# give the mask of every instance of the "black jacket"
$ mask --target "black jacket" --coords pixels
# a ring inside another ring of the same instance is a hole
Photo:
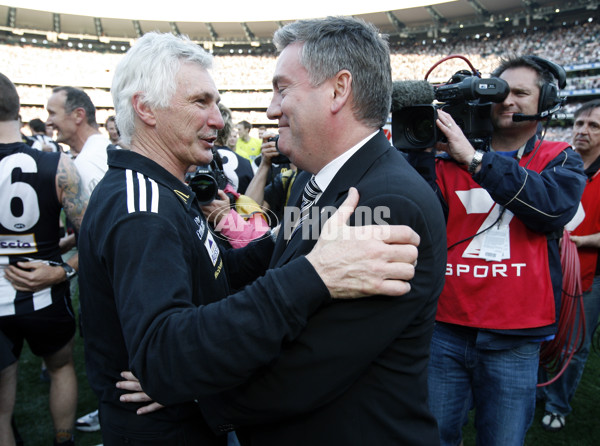
[[[436,196],[423,179],[389,143],[383,133],[379,132],[348,160],[321,196],[315,206],[339,206],[346,197],[349,187],[356,186],[360,195],[360,206],[381,212],[390,211],[384,221],[411,226],[421,237],[416,275],[411,282],[411,292],[401,297],[373,297],[362,299],[330,302],[319,309],[297,340],[286,343],[280,357],[245,385],[221,395],[202,405],[207,421],[216,429],[235,428],[243,445],[286,446],[434,445],[440,443],[436,423],[427,406],[427,366],[437,301],[443,286],[446,261],[446,245],[444,216]],[[310,251],[316,240],[303,240],[298,231],[288,244],[281,238],[284,227],[276,244],[271,267],[281,268]],[[303,172],[295,182],[289,203],[299,203],[302,190],[310,175]]]
[[[159,440],[184,425],[202,425],[200,413],[193,399],[223,391],[244,382],[260,367],[268,363],[278,355],[283,341],[296,337],[305,325],[308,317],[318,306],[329,299],[328,291],[308,261],[301,259],[280,270],[268,272],[242,291],[228,297],[230,286],[238,288],[264,273],[273,250],[273,242],[268,238],[239,250],[220,252],[191,190],[155,162],[134,152],[122,150],[110,150],[108,159],[109,170],[92,194],[81,229],[79,240],[80,264],[80,292],[88,379],[100,402],[102,425],[132,438]],[[122,391],[115,387],[121,371],[130,369],[139,378],[145,391],[155,400],[169,407],[142,417],[134,414],[139,405],[119,402]],[[191,444],[212,445],[216,437],[206,428],[199,431]],[[291,291],[287,287],[296,282]]]

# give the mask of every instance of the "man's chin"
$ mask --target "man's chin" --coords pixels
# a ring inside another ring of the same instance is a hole
[[[208,150],[202,152],[198,154],[197,155],[195,160],[194,160],[196,165],[200,165],[205,166],[209,164],[213,159],[213,154],[212,150],[208,149]]]
[[[495,126],[498,128],[509,128],[513,127],[517,124],[519,124],[517,122],[513,121],[513,114],[508,114],[510,115],[503,115],[496,119],[495,122]]]

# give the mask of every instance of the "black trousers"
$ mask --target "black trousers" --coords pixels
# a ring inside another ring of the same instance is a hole
[[[159,413],[143,415],[139,415],[129,412],[125,413],[114,406],[101,404],[99,410],[101,428],[104,446],[226,446],[227,442],[226,436],[218,436],[214,435],[201,416],[199,410],[197,418],[176,421],[161,419]]]

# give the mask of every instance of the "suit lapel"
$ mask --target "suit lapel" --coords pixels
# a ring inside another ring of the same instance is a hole
[[[333,179],[319,199],[316,205],[321,209],[327,206],[338,207],[346,197],[350,187],[357,185],[363,176],[377,159],[392,147],[382,131],[380,131],[351,157],[336,174]],[[283,239],[283,226],[276,243],[271,261],[271,267],[277,267],[281,266],[297,256],[307,254],[316,243],[316,239],[303,239],[299,230],[288,243]],[[301,194],[304,187],[311,175],[304,171],[295,182],[289,203],[299,207]]]
[[[287,227],[295,222],[285,222],[285,211],[284,213],[284,217],[280,228],[279,235],[276,241],[270,264],[270,267],[277,267],[282,265],[281,257],[288,244],[287,240],[283,236]],[[299,173],[292,187],[287,206],[293,206],[299,209],[301,200],[302,192],[307,182],[308,182],[312,174],[302,171],[304,172]]]

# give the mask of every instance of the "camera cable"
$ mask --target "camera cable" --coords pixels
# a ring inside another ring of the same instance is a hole
[[[547,371],[554,373],[553,377],[546,382],[537,384],[538,388],[549,385],[561,377],[575,354],[582,346],[586,331],[582,293],[582,288],[579,259],[576,246],[570,239],[568,232],[565,229],[561,243],[561,263],[563,275],[560,316],[559,316],[557,332],[554,339],[542,343],[540,351],[540,365]]]

